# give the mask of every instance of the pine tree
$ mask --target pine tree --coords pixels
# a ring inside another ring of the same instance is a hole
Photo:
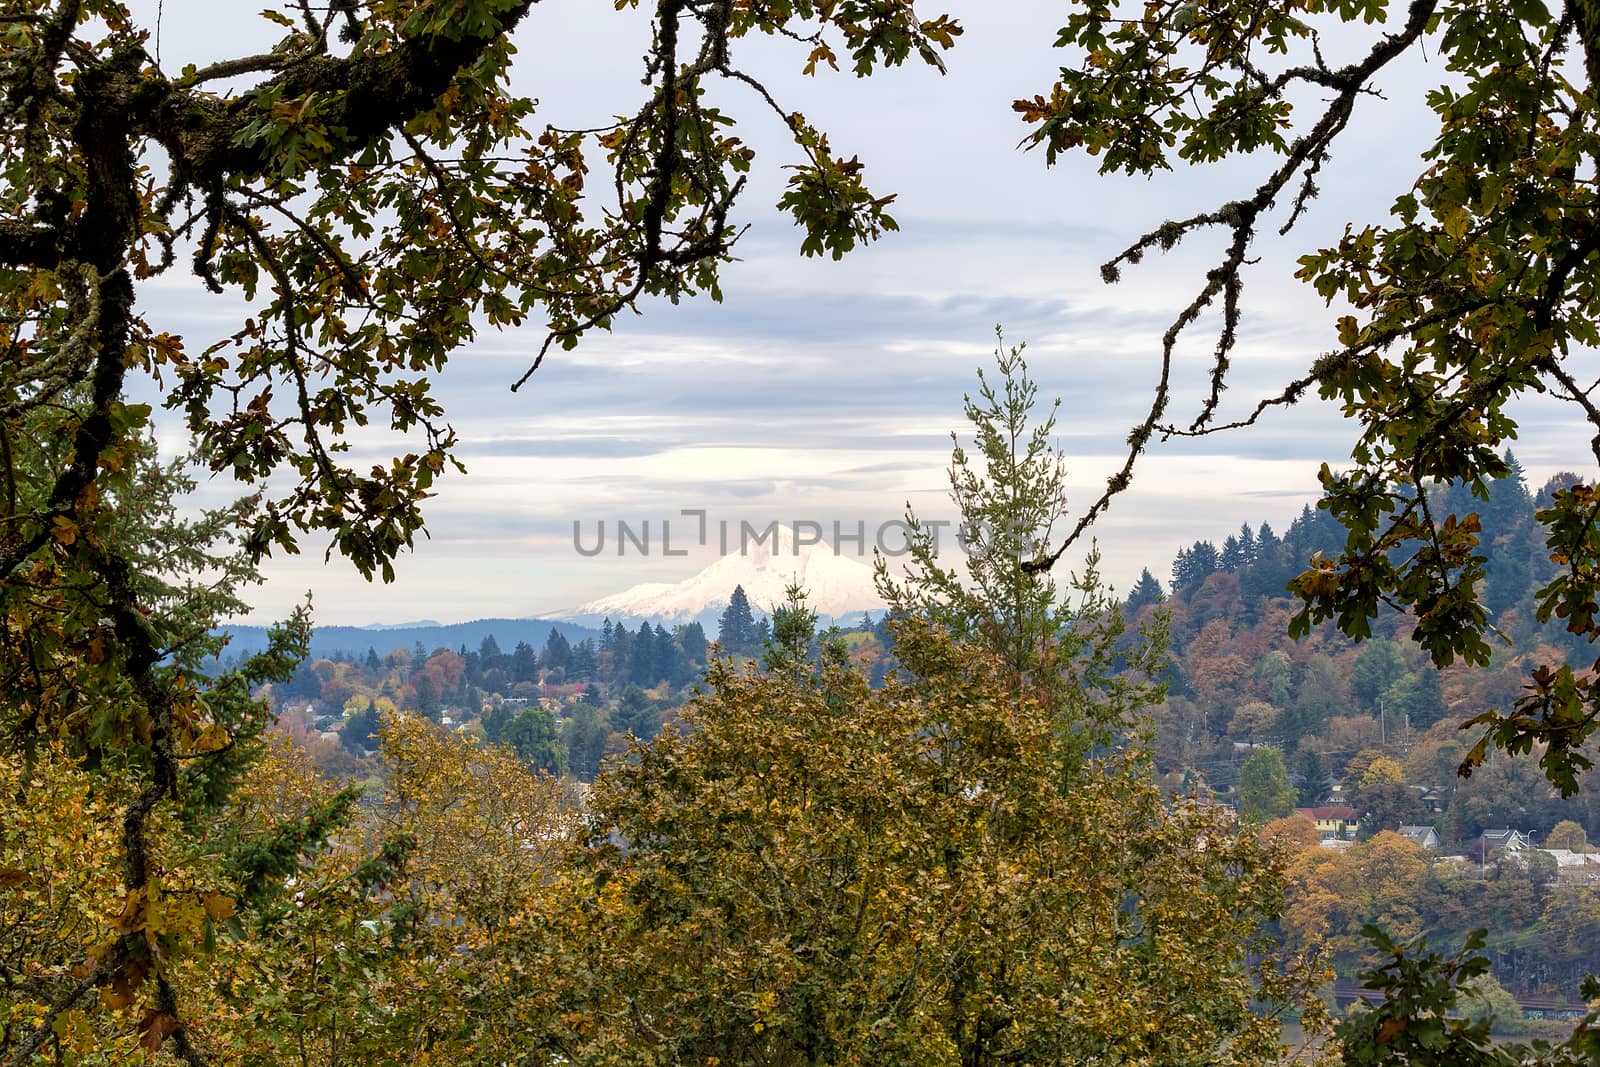
[[[518,641],[512,653],[510,674],[513,682],[537,682],[539,677],[539,668],[538,655],[526,641]]]
[[[708,641],[704,630],[699,622],[692,622],[679,629],[677,639],[685,657],[692,664],[704,665],[706,661]]]
[[[1243,523],[1237,536],[1241,557],[1241,567],[1247,567],[1253,565],[1256,561],[1258,548],[1255,536],[1248,523]]]
[[[732,591],[729,603],[719,621],[718,643],[725,653],[732,655],[754,655],[761,646],[753,613],[746,594],[741,584]]]
[[[1069,584],[1073,602],[1064,603],[1051,572],[1026,565],[1048,551],[1053,529],[1066,515],[1066,465],[1054,439],[1056,401],[1037,423],[1032,422],[1038,395],[1019,346],[1007,348],[1002,340],[994,355],[999,379],[992,381],[980,370],[978,392],[963,405],[972,433],[972,452],[952,433],[951,493],[967,536],[964,575],[943,564],[936,551],[936,536],[908,512],[910,554],[903,581],[891,577],[885,559],[877,562],[878,587],[895,616],[926,617],[961,640],[973,641],[997,655],[1021,687],[1034,687],[1055,716],[1060,732],[1063,780],[1072,776],[1093,748],[1113,744],[1135,713],[1155,699],[1157,671],[1165,664],[1165,621],[1157,619],[1149,634],[1127,641],[1121,607],[1100,583],[1097,551],[1091,550]],[[896,647],[895,655],[912,674],[920,672],[911,650]]]
[[[659,680],[664,680],[671,686],[676,687],[687,680],[688,673],[683,654],[670,633],[657,622],[652,633],[652,639]]]
[[[1307,748],[1300,750],[1296,757],[1293,780],[1297,790],[1298,803],[1304,807],[1315,807],[1324,804],[1331,794],[1332,782],[1320,756],[1315,750]]]
[[[424,717],[436,722],[439,721],[441,710],[440,697],[437,685],[429,675],[418,671],[413,684],[417,712]]]
[[[598,660],[595,645],[592,639],[586,639],[573,646],[571,667],[569,671],[569,679],[581,681],[591,679],[595,676]]]
[[[1153,576],[1148,568],[1144,568],[1129,595],[1124,609],[1129,616],[1135,616],[1143,608],[1160,604],[1165,598],[1159,582]]]
[[[656,640],[654,631],[648,622],[642,622],[639,630],[632,640],[633,655],[630,665],[630,679],[638,686],[650,687],[655,685],[663,679],[661,656],[661,650]]]
[[[1237,536],[1229,535],[1226,539],[1218,559],[1218,566],[1225,573],[1234,573],[1244,566],[1246,561],[1242,546]]]
[[[623,693],[616,708],[609,715],[612,728],[619,732],[629,734],[643,741],[652,740],[661,729],[660,711],[638,685],[630,685]]]
[[[1174,560],[1171,588],[1174,596],[1188,599],[1219,567],[1219,557],[1215,547],[1210,541],[1197,541],[1191,548],[1179,551]]]
[[[586,700],[575,705],[562,723],[561,736],[567,751],[572,774],[581,781],[592,781],[597,772],[611,728],[602,711]]]

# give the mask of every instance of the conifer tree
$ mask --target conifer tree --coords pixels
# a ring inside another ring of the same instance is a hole
[[[629,685],[622,694],[617,705],[610,713],[611,726],[618,732],[632,735],[642,741],[651,741],[661,729],[660,713],[656,705],[638,685]]]
[[[1157,605],[1165,599],[1159,582],[1152,575],[1148,568],[1144,568],[1130,593],[1125,606],[1126,613],[1132,617],[1145,607]]]
[[[1332,781],[1319,754],[1314,749],[1302,748],[1296,756],[1293,780],[1297,793],[1297,803],[1304,807],[1316,807],[1325,803],[1331,794]]]
[[[1218,567],[1225,573],[1234,573],[1241,569],[1247,562],[1242,545],[1238,537],[1230,534],[1225,540],[1218,558]]]
[[[980,369],[977,394],[964,397],[964,411],[973,436],[970,453],[953,432],[950,488],[964,531],[965,575],[937,556],[937,537],[908,510],[909,554],[904,580],[892,577],[881,555],[876,564],[879,589],[893,614],[925,616],[963,640],[974,641],[992,650],[1015,676],[1018,686],[1037,692],[1058,716],[1066,776],[1089,751],[1114,743],[1132,724],[1133,716],[1162,692],[1156,679],[1165,663],[1165,628],[1161,620],[1128,641],[1121,606],[1101,584],[1094,550],[1067,583],[1072,602],[1064,602],[1051,574],[1024,567],[1049,545],[1054,527],[1066,516],[1066,465],[1053,440],[1057,400],[1036,424],[1037,387],[1029,376],[1022,346],[1007,347],[998,329],[993,381]],[[899,648],[895,654],[915,673],[918,666]]]
[[[761,646],[752,610],[742,585],[737,585],[733,591],[728,604],[719,621],[718,642],[725,653],[732,655],[753,655]]]
[[[697,620],[681,627],[678,633],[677,639],[684,655],[690,664],[705,665],[708,643],[704,629]]]

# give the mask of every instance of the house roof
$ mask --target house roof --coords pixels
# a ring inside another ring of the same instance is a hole
[[[1600,866],[1600,854],[1580,853],[1565,849],[1546,849],[1545,852],[1555,860],[1559,868],[1565,868],[1595,866]]]
[[[1430,835],[1437,840],[1438,834],[1436,827],[1429,825],[1416,825],[1404,824],[1399,827],[1398,833],[1404,837],[1422,843],[1427,840]]]
[[[1526,839],[1526,835],[1520,831],[1508,828],[1495,828],[1482,830],[1481,837],[1487,840],[1508,840],[1514,837]]]
[[[1358,814],[1356,809],[1347,805],[1326,805],[1318,807],[1295,809],[1297,814],[1305,816],[1315,821],[1326,820],[1353,820]]]

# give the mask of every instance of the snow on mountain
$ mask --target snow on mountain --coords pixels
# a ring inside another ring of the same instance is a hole
[[[648,582],[593,600],[560,614],[562,620],[594,626],[609,617],[614,623],[646,621],[668,625],[700,621],[715,638],[715,626],[735,586],[742,586],[755,612],[768,614],[786,600],[785,589],[797,582],[807,593],[807,605],[827,621],[840,621],[885,607],[875,588],[872,568],[861,560],[835,554],[829,544],[796,546],[790,531],[780,527],[778,536],[763,543],[748,545],[745,553],[724,555],[696,574],[678,583]]]

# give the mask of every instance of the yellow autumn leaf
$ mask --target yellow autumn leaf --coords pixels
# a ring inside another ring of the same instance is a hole
[[[216,751],[225,747],[232,740],[226,729],[218,723],[213,722],[206,725],[195,739],[195,748],[200,751]]]

